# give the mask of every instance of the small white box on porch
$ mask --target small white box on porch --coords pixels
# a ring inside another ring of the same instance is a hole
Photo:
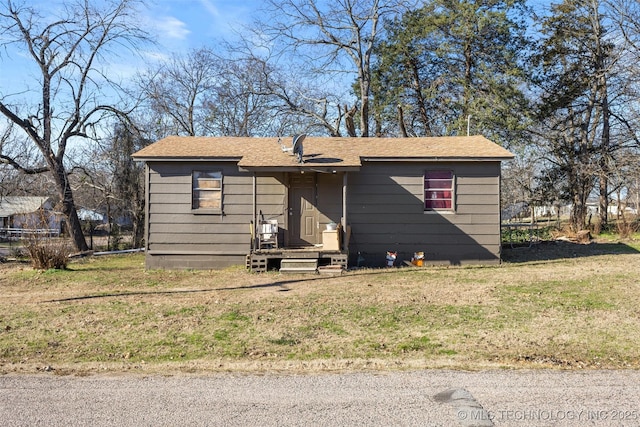
[[[332,250],[339,251],[339,237],[338,230],[324,230],[322,236],[322,242],[324,250]]]

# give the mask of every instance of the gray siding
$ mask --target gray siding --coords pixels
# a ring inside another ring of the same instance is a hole
[[[244,255],[248,250],[250,239],[249,223],[251,219],[252,207],[252,175],[239,173],[235,163],[217,163],[213,164],[197,163],[155,162],[149,164],[147,214],[147,268],[216,268],[232,264],[244,262]],[[223,171],[223,206],[222,213],[210,214],[201,214],[191,209],[192,180],[191,176],[192,170],[207,170],[207,169]]]
[[[284,235],[287,224],[287,205],[288,207],[285,174],[283,173],[273,173],[269,174],[261,173],[256,175],[257,191],[256,209],[258,216],[261,212],[265,220],[277,220],[279,227],[279,235],[278,237],[279,245],[283,245],[285,240]],[[248,211],[251,215],[251,205]],[[247,246],[247,254],[250,248]]]
[[[399,251],[398,262],[409,260],[414,252],[424,251],[427,263],[461,264],[466,263],[498,263],[500,258],[499,162],[474,162],[452,163],[370,162],[364,164],[360,171],[348,173],[347,218],[352,232],[350,242],[350,265],[356,265],[359,253],[365,260],[361,265],[384,266],[386,251]],[[250,249],[250,224],[253,218],[253,173],[239,171],[236,162],[149,162],[147,181],[147,268],[183,268],[206,269],[243,264]],[[279,244],[285,244],[288,216],[288,192],[289,174],[283,173],[257,173],[256,213],[262,213],[265,219],[277,219],[280,225]],[[453,169],[456,182],[456,210],[448,213],[424,212],[423,179],[425,170],[435,168]],[[191,176],[192,170],[221,170],[223,174],[223,213],[203,214],[191,209]],[[342,215],[342,174],[318,174],[316,180],[319,233],[328,222],[339,222]]]
[[[326,224],[333,222],[340,223],[342,215],[342,174],[326,174],[320,173],[317,178],[317,202],[319,213],[320,234],[325,228]]]
[[[360,254],[361,265],[384,266],[387,251],[398,251],[398,264],[405,260],[410,260],[414,252],[424,252],[427,263],[461,264],[466,263],[498,263],[500,257],[499,162],[438,163],[433,164],[397,163],[366,163],[359,172],[349,174],[348,191],[348,220],[352,230],[350,245],[351,264],[356,264]],[[434,168],[450,169],[454,172],[456,186],[455,190],[456,204],[455,212],[424,212],[423,179],[424,171]]]
[[[246,255],[250,250],[251,233],[250,224],[253,218],[253,179],[251,173],[240,172],[234,162],[221,163],[187,162],[152,162],[148,168],[147,235],[147,268],[217,268],[237,264],[244,264]],[[223,202],[222,213],[201,213],[191,210],[192,170],[221,170],[223,174]],[[285,194],[281,176],[257,176],[257,212],[262,211],[265,217],[283,220],[283,202]]]

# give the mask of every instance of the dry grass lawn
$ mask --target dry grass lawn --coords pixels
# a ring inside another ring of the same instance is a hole
[[[356,270],[334,277],[250,273],[239,268],[216,271],[144,271],[142,255],[115,256],[74,261],[66,271],[35,271],[25,264],[0,264],[0,373],[52,370],[58,374],[132,371],[162,373],[188,372],[292,370],[297,371],[421,368],[438,367],[480,369],[489,367],[526,368],[640,368],[640,244],[636,242],[578,245],[559,242],[539,245],[533,248],[506,250],[504,264],[494,267],[439,267]]]

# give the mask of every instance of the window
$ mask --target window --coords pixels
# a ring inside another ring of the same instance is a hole
[[[192,174],[192,209],[197,210],[203,210],[220,212],[222,209],[222,172],[200,171],[194,171]]]
[[[442,170],[430,171],[425,172],[424,181],[424,195],[425,211],[444,210],[453,210],[454,206],[453,188],[454,180],[452,171]]]

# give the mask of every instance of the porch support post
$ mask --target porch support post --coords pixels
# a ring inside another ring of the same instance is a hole
[[[347,246],[347,194],[348,176],[348,172],[345,171],[343,174],[342,191],[342,231],[343,229],[342,238],[342,246],[343,250],[348,250]]]
[[[149,253],[150,247],[150,204],[151,200],[150,193],[151,188],[150,183],[150,170],[148,162],[144,162],[145,174],[145,219],[144,224],[145,228],[144,235],[145,249],[146,253]],[[57,227],[61,235],[61,223],[59,223]],[[7,227],[10,227],[10,224],[7,224]],[[148,261],[149,258],[145,256]]]
[[[253,228],[251,234],[253,238],[251,246],[254,250],[256,248],[257,238],[256,231],[257,233],[257,183],[256,172],[253,172],[252,177],[252,208]]]

